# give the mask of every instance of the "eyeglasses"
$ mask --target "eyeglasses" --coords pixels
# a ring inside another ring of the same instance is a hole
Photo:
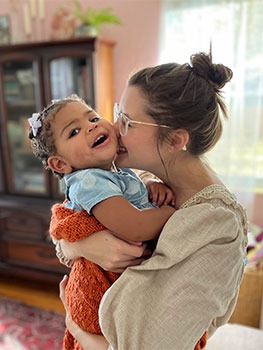
[[[119,108],[118,103],[115,103],[114,108],[114,122],[118,122],[119,127],[119,131],[121,135],[122,136],[126,136],[128,132],[128,127],[129,129],[130,124],[138,124],[150,126],[161,127],[167,128],[171,128],[170,126],[153,123],[143,122],[131,120],[126,114],[119,111]]]

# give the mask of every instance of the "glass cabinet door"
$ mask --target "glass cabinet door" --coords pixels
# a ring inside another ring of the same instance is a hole
[[[4,192],[4,183],[3,170],[4,166],[3,165],[3,161],[1,157],[1,152],[0,155],[0,193],[3,192]],[[0,148],[1,146],[1,141],[0,143]]]
[[[27,119],[34,113],[39,110],[39,102],[38,63],[30,61],[10,61],[2,63],[3,79],[3,87],[5,98],[5,106],[7,122],[7,130],[9,145],[8,144],[10,159],[12,179],[9,183],[12,182],[10,192],[25,192],[42,194],[46,194],[45,178],[41,162],[33,154],[28,137],[28,131],[29,127]]]
[[[89,56],[85,57],[65,57],[53,59],[50,62],[50,79],[51,95],[52,99],[58,99],[66,97],[72,94],[76,94],[83,99],[90,105],[94,108],[93,83],[93,78],[91,68],[91,60]]]
[[[70,57],[62,57],[49,59],[49,70],[50,93],[51,99],[59,99],[70,96],[72,94],[76,94],[94,109],[94,97],[93,78],[91,66],[91,58],[88,54],[84,56]],[[53,193],[60,199],[64,194],[63,190],[64,184],[63,178],[62,180],[53,179]]]

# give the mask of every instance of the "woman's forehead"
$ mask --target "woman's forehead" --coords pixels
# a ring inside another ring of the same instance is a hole
[[[122,95],[120,102],[119,107],[121,111],[128,114],[132,112],[134,113],[141,112],[144,110],[145,100],[145,98],[140,88],[139,88],[135,86],[130,86],[126,87]]]

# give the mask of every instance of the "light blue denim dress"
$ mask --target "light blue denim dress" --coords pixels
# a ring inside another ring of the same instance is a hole
[[[95,205],[108,198],[115,196],[123,196],[138,209],[151,208],[157,208],[149,201],[148,192],[145,186],[136,173],[129,169],[118,169],[118,171],[109,171],[93,168],[90,169],[80,170],[66,175],[64,176],[65,190],[65,194],[69,202],[66,203],[66,207],[78,211],[85,209],[90,214],[92,214],[92,209]]]

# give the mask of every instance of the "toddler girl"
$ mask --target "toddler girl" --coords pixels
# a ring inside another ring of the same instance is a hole
[[[67,98],[54,101],[40,113],[35,113],[29,120],[31,128],[29,135],[34,153],[42,161],[43,165],[59,177],[64,179],[66,199],[65,207],[56,204],[52,210],[56,217],[51,224],[51,236],[57,240],[64,238],[71,242],[78,240],[105,227],[115,232],[118,237],[133,242],[139,242],[151,240],[157,237],[167,220],[175,212],[171,206],[163,205],[159,208],[149,201],[146,187],[135,173],[129,169],[116,169],[114,162],[118,149],[118,139],[113,125],[108,121],[98,116],[99,115],[75,94]],[[101,334],[98,319],[98,309],[100,301],[104,293],[117,278],[117,274],[105,271],[98,266],[85,259],[81,258],[74,262],[70,276],[66,294],[67,304],[73,319],[81,328],[92,333]],[[155,182],[153,187],[158,194],[160,200],[164,196],[163,204],[168,204],[173,198],[171,190],[163,184]],[[64,349],[80,349],[79,344],[66,332],[64,342]],[[81,225],[82,217],[75,215],[76,212],[84,217],[90,214],[89,221],[83,229]],[[65,218],[71,213],[71,221]]]

